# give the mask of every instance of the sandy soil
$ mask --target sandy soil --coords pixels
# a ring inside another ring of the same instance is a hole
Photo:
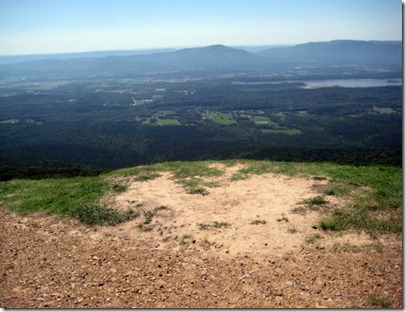
[[[143,225],[144,217],[113,227],[88,227],[71,220],[63,220],[56,216],[46,216],[39,214],[23,217],[1,208],[1,260],[0,301],[1,307],[14,308],[53,307],[113,307],[117,308],[140,307],[196,308],[217,307],[257,308],[264,307],[378,307],[385,305],[402,308],[402,240],[387,236],[377,241],[359,233],[327,234],[316,227],[320,215],[315,211],[304,215],[293,213],[292,209],[300,206],[302,201],[319,195],[316,186],[327,181],[270,174],[255,176],[245,180],[230,182],[231,175],[241,169],[241,165],[229,168],[215,163],[216,168],[226,171],[224,176],[204,179],[208,182],[216,182],[218,187],[208,188],[208,195],[190,194],[166,172],[154,180],[142,182],[128,181],[128,189],[122,194],[104,199],[118,209],[132,208],[144,212],[154,212],[151,223]],[[332,198],[328,198],[332,205],[344,204]],[[316,235],[320,238],[313,243],[305,242]]]

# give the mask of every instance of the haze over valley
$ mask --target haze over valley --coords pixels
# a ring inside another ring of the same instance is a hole
[[[267,158],[281,160],[323,160],[362,163],[374,162],[400,164],[402,105],[402,45],[400,41],[371,41],[335,40],[328,42],[316,42],[284,47],[267,48],[253,52],[221,45],[165,51],[145,51],[141,54],[100,56],[96,52],[88,56],[51,55],[47,58],[14,63],[11,57],[0,65],[0,73],[3,78],[0,88],[1,126],[0,147],[3,162],[10,165],[61,166],[83,166],[115,168],[172,160],[197,160],[215,158]]]

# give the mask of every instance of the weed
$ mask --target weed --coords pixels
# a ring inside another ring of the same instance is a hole
[[[311,198],[308,200],[304,201],[304,203],[308,204],[310,206],[321,205],[323,205],[329,202],[327,201],[326,201],[324,197],[320,196],[315,196],[317,197]]]
[[[268,223],[264,220],[257,220],[259,219],[251,221],[251,224],[257,225],[261,224],[265,224]]]
[[[282,213],[282,217],[275,220],[278,222],[285,221],[285,222],[289,222],[289,219],[283,214]]]
[[[326,219],[328,220],[322,220],[319,225],[322,230],[339,231],[343,229],[344,227],[343,222],[340,222],[340,220],[330,219]]]
[[[114,183],[116,184],[113,184],[112,189],[114,192],[121,193],[126,191],[127,189],[128,188],[124,185],[118,183]]]
[[[296,227],[292,226],[289,226],[288,229],[288,233],[289,233],[293,234],[297,232],[297,231]]]
[[[349,252],[358,253],[363,251],[363,248],[359,246],[351,244],[348,242],[342,244],[335,242],[337,243],[334,243],[332,248],[335,250],[343,251],[345,252]]]
[[[371,305],[376,306],[382,308],[389,308],[390,306],[390,301],[386,299],[376,296],[370,296],[369,299],[370,304],[373,304]]]
[[[213,227],[216,228],[228,228],[232,225],[230,223],[224,222],[219,222],[215,221],[214,223],[213,221]]]
[[[206,230],[211,228],[212,226],[209,224],[199,224],[198,222],[197,226],[198,225],[200,230]]]
[[[187,241],[193,236],[189,235],[185,234],[186,235],[183,235],[181,240],[180,243],[181,245],[185,245],[189,242]]]
[[[204,239],[204,240],[200,242],[200,244],[203,248],[208,249],[212,246],[216,245],[215,244],[215,242],[211,242],[207,239]]]
[[[134,181],[139,182],[143,182],[147,181],[152,180],[161,176],[159,173],[153,172],[145,172],[147,173],[142,173],[135,178]]]
[[[303,215],[306,215],[307,211],[307,208],[306,208],[302,206],[298,206],[300,207],[296,207],[291,210],[292,213]]]
[[[318,176],[314,176],[313,179],[317,181],[321,181],[326,180],[328,179],[325,177]]]
[[[218,222],[216,221],[211,224],[196,224],[198,225],[200,230],[206,230],[214,228],[220,229],[221,228],[228,228],[232,225],[230,223],[224,222]]]
[[[313,244],[317,241],[323,238],[322,237],[320,234],[316,233],[317,234],[314,234],[310,236],[305,239],[306,243]]]
[[[374,250],[375,250],[380,253],[384,252],[383,251],[383,247],[381,243],[378,242],[370,245]]]
[[[187,194],[198,195],[200,195],[205,196],[209,194],[209,193],[206,189],[202,187],[197,187],[199,188],[188,188],[186,191]]]
[[[167,243],[170,239],[172,237],[168,236],[166,238],[165,236],[162,240],[162,242]]]
[[[152,221],[153,216],[154,218],[155,212],[153,211],[145,211],[144,213],[145,221],[142,223],[146,225],[151,223]]]
[[[89,205],[84,205],[70,212],[71,216],[86,224],[93,225],[114,225],[131,220],[136,218],[140,215],[130,209],[125,212],[121,212],[113,209],[107,208],[101,205],[97,204],[87,204]]]
[[[145,222],[143,223],[139,223],[137,226],[137,228],[144,232],[148,232],[153,230],[153,227],[151,226],[146,226]]]

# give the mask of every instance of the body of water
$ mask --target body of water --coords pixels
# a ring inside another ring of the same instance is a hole
[[[341,87],[372,87],[395,86],[402,86],[402,81],[401,77],[396,79],[343,79],[321,80],[316,80],[296,81],[298,82],[302,82],[306,84],[303,88],[309,89],[327,87],[332,87],[336,86]]]
[[[391,79],[338,79],[316,80],[298,80],[276,81],[267,81],[247,82],[235,81],[231,84],[246,85],[259,85],[270,84],[293,83],[303,83],[306,85],[301,88],[310,89],[328,87],[361,87],[373,87],[396,86],[402,86],[402,78],[395,78]]]

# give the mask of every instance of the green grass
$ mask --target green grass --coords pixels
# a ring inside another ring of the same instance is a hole
[[[77,177],[79,178],[63,179],[25,180],[14,180],[0,183],[0,202],[16,212],[23,213],[39,212],[55,213],[57,212],[66,215],[71,213],[80,207],[96,203],[109,188],[109,184],[99,177]]]
[[[107,191],[122,191],[121,186],[117,184],[110,184],[99,177],[79,177],[75,178],[34,180],[14,180],[0,183],[0,204],[4,205],[12,210],[22,214],[27,214],[37,212],[44,212],[50,214],[57,213],[65,217],[75,218],[84,223],[92,225],[98,224],[103,225],[114,225],[137,217],[138,215],[131,210],[123,212],[108,208],[98,202]]]
[[[231,224],[227,222],[222,222],[214,221],[214,222],[206,224],[202,224],[200,223],[196,224],[198,225],[200,230],[207,230],[215,228],[216,229],[227,228],[231,227]]]
[[[339,231],[349,229],[361,230],[373,236],[383,233],[402,233],[402,168],[379,166],[370,167],[342,165],[327,163],[301,163],[246,160],[230,160],[226,161],[217,161],[229,167],[241,162],[245,167],[231,177],[232,181],[246,179],[253,175],[269,173],[311,178],[315,184],[324,179],[326,184],[318,187],[324,194],[312,199],[308,204],[315,207],[323,205],[327,207],[319,225],[323,230]],[[208,188],[218,186],[212,182],[207,182],[202,178],[222,176],[225,172],[210,166],[214,161],[182,162],[178,161],[118,170],[96,177],[83,177],[35,180],[13,180],[0,183],[0,205],[22,214],[37,212],[57,213],[63,216],[76,218],[88,224],[112,224],[136,217],[136,212],[120,212],[118,216],[113,210],[100,204],[102,196],[110,192],[125,192],[125,187],[110,178],[115,176],[119,178],[126,177],[134,181],[146,181],[156,178],[163,172],[170,172],[173,176],[174,181],[183,185],[185,189],[200,195]],[[343,197],[348,202],[344,207],[330,208],[324,196]]]
[[[232,114],[228,113],[212,112],[211,112],[208,111],[203,114],[204,117],[208,118],[217,123],[225,126],[230,125],[237,124],[237,122],[234,118]]]
[[[369,299],[370,304],[379,308],[389,308],[391,304],[389,300],[387,299],[382,298],[378,296],[370,296]]]
[[[305,242],[309,244],[313,244],[317,242],[319,240],[323,238],[320,234],[316,233],[318,234],[314,234],[310,236],[305,239]]]
[[[302,133],[301,130],[288,127],[282,126],[277,122],[273,121],[268,117],[264,116],[249,116],[250,120],[254,122],[259,128],[260,132],[265,134],[269,133],[276,134],[281,133],[279,134],[295,135],[299,135]],[[282,115],[278,115],[274,114],[276,116],[285,118],[283,112]]]

